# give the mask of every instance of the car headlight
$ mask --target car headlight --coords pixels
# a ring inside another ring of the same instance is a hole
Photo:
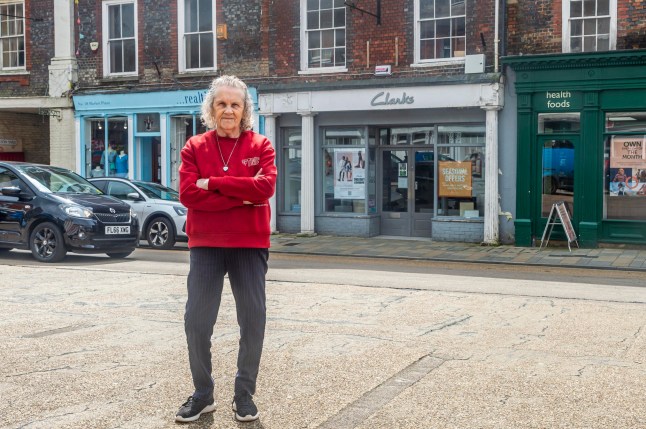
[[[173,207],[175,211],[178,215],[183,216],[187,214],[187,209],[184,207],[173,206]]]
[[[68,215],[73,217],[84,218],[89,218],[93,215],[93,211],[89,208],[77,205],[64,205],[60,208]]]
[[[131,209],[130,210],[130,216],[134,218],[137,218],[137,216],[136,212]]]

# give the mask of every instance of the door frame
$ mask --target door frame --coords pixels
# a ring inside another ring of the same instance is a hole
[[[406,235],[399,235],[403,237],[425,237],[429,238],[433,235],[430,226],[432,219],[435,215],[435,203],[436,199],[435,178],[435,155],[433,158],[433,177],[431,178],[433,182],[433,212],[429,213],[428,212],[420,213],[415,212],[415,201],[416,193],[415,184],[416,180],[415,159],[416,152],[431,152],[435,153],[435,145],[431,144],[426,145],[404,146],[384,146],[377,148],[377,156],[378,182],[383,187],[384,170],[384,160],[383,155],[385,152],[400,151],[406,151],[408,160],[407,164],[407,208],[406,212],[386,211],[383,208],[383,188],[378,193],[378,204],[380,208],[380,222],[382,226],[382,234],[384,233],[383,228],[384,222],[393,219],[398,219],[405,224],[401,227],[408,232]],[[428,235],[415,234],[415,222],[421,217],[428,217],[429,231]],[[387,231],[385,235],[394,235]]]
[[[545,141],[556,140],[566,140],[571,141],[574,147],[573,168],[572,203],[566,204],[569,212],[574,229],[578,237],[579,231],[579,222],[581,218],[582,199],[582,190],[581,175],[576,172],[581,169],[580,165],[581,153],[581,139],[579,134],[541,134],[536,137],[536,146],[534,152],[534,176],[532,180],[534,190],[532,200],[532,216],[535,221],[535,237],[539,241],[545,229],[550,210],[547,210],[547,215],[543,216],[542,210],[544,177],[543,170],[543,149]],[[556,228],[553,233],[552,238],[559,240],[567,240],[562,228]],[[554,198],[555,203],[560,199]]]

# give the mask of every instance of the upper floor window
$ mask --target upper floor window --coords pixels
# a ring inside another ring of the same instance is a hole
[[[134,1],[111,1],[103,3],[103,28],[106,29],[103,33],[104,63],[104,75],[112,75],[137,74],[137,40],[136,35],[137,31],[136,6]]]
[[[179,21],[180,71],[204,69],[215,69],[216,50],[215,35],[215,2],[212,0],[181,0],[179,3]]]
[[[466,35],[465,31],[466,21],[466,9],[464,0],[416,0],[415,5],[416,26],[415,31],[416,62],[424,62],[465,56]]]
[[[301,0],[301,70],[336,71],[346,68],[346,9],[343,0]]]
[[[616,0],[563,0],[563,7],[563,48],[563,52],[591,52],[612,50],[616,48],[616,13],[617,5]]]
[[[24,69],[25,65],[24,14],[24,2],[8,2],[0,0],[0,70],[20,69]]]

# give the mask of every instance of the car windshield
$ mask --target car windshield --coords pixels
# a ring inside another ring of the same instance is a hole
[[[178,192],[172,189],[155,183],[147,182],[141,182],[135,181],[134,184],[139,187],[142,192],[149,198],[160,199],[170,201],[179,201],[179,196]]]
[[[80,193],[97,195],[102,193],[100,190],[77,174],[65,169],[61,168],[46,166],[27,165],[23,166],[17,166],[29,182],[33,184],[39,191],[49,193]]]

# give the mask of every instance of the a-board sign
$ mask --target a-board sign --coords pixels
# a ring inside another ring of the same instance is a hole
[[[553,204],[548,217],[541,241],[540,248],[544,245],[547,246],[552,232],[555,225],[561,225],[563,228],[568,240],[568,249],[571,251],[570,243],[574,242],[578,246],[578,242],[566,205],[564,201],[560,201]]]
[[[562,225],[569,242],[573,242],[577,240],[576,234],[572,225],[571,220],[564,201],[560,201],[555,203],[556,209]]]

